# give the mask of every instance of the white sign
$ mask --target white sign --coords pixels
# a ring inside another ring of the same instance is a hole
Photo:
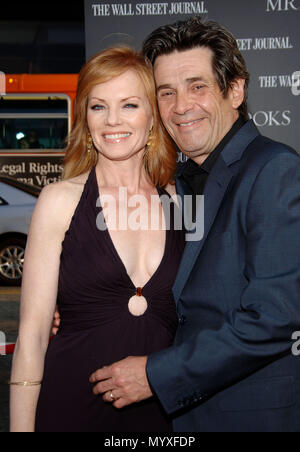
[[[0,356],[5,356],[6,354],[6,336],[4,332],[0,331]]]
[[[6,78],[4,73],[2,72],[0,72],[0,95],[4,96],[5,94],[6,96]]]

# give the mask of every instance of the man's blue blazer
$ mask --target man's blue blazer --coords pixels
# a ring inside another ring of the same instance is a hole
[[[174,430],[180,432],[300,432],[300,357],[292,353],[292,334],[300,329],[300,156],[293,150],[260,135],[253,122],[249,120],[225,148],[209,176],[205,191],[205,231],[203,241],[188,242],[174,288],[174,295],[178,310],[179,324],[174,346],[149,357],[147,367],[148,378],[154,392],[168,414],[174,416]],[[182,179],[177,180],[177,190],[182,196],[191,192]]]

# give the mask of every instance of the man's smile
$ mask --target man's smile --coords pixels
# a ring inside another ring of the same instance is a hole
[[[176,125],[181,128],[187,128],[192,127],[197,124],[198,124],[204,120],[206,118],[201,118],[203,119],[193,120],[195,121],[185,122],[177,123]]]

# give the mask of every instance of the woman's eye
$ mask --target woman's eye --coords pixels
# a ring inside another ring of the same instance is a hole
[[[134,104],[126,104],[124,107],[124,108],[129,109],[134,109],[138,108],[138,105]]]
[[[91,107],[92,110],[97,111],[101,111],[105,108],[103,106],[99,105],[95,105]]]

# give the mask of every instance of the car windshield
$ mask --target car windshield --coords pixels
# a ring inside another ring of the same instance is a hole
[[[25,184],[14,179],[9,177],[4,176],[0,176],[0,182],[4,183],[18,189],[23,191],[37,198],[41,192],[41,188],[36,186],[30,185]]]

